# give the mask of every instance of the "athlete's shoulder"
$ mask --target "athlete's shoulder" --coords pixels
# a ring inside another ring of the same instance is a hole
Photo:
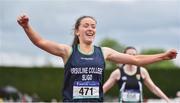
[[[147,72],[146,68],[144,67],[139,67],[140,69],[140,71],[145,72]]]
[[[105,60],[108,56],[109,55],[112,53],[112,49],[108,47],[101,47]]]
[[[115,80],[119,80],[120,78],[120,70],[118,68],[116,69],[111,73],[111,77],[115,79]]]
[[[103,51],[108,51],[112,49],[108,47],[101,47]]]
[[[148,74],[148,70],[147,72],[146,68],[142,67],[140,67],[140,72],[143,79],[145,79],[145,78]]]

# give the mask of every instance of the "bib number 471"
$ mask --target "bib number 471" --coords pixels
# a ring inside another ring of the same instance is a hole
[[[93,88],[89,88],[83,87],[85,88],[80,88],[79,93],[79,94],[84,95],[93,95]]]

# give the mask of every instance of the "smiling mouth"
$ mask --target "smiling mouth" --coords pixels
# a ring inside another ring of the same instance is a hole
[[[86,32],[86,35],[89,36],[94,36],[94,32]]]
[[[87,34],[87,36],[93,36],[95,34]]]

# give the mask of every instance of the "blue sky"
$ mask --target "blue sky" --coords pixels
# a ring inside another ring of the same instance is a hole
[[[1,58],[0,65],[3,62],[14,62],[7,59],[12,57],[17,58],[16,63],[19,59],[19,62],[24,62],[18,58],[22,57],[24,58],[23,61],[28,60],[24,57],[28,57],[29,62],[35,60],[31,58],[41,61],[45,59],[36,59],[39,58],[43,58],[50,59],[50,61],[57,62],[54,64],[59,64],[58,58],[54,57],[43,51],[39,49],[32,44],[16,21],[17,16],[24,12],[28,14],[30,18],[30,23],[44,38],[55,41],[60,43],[71,44],[73,37],[73,26],[77,18],[84,15],[89,15],[95,17],[97,21],[97,32],[96,37],[95,44],[98,44],[104,37],[112,38],[116,40],[125,45],[129,45],[134,46],[140,50],[144,48],[161,48],[166,49],[175,48],[180,50],[180,0],[1,0],[0,3],[0,54]]]

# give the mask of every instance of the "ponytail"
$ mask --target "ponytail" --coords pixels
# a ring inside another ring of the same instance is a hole
[[[79,39],[77,35],[75,33],[74,36],[75,34],[74,39],[72,45],[72,46],[80,44],[79,43]]]

